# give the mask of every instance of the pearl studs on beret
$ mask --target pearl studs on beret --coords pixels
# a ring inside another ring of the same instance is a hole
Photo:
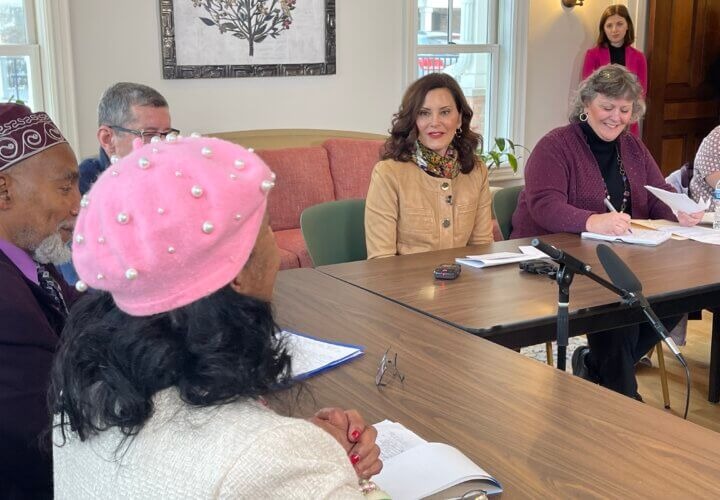
[[[165,138],[153,137],[149,146],[135,140],[132,151],[99,178],[90,194],[83,197],[73,240],[73,256],[80,279],[76,288],[82,292],[91,287],[109,291],[120,309],[134,315],[154,314],[182,306],[226,285],[242,269],[252,250],[266,210],[268,193],[275,186],[276,176],[252,150],[219,139],[203,137],[195,133],[185,137],[170,133]]]

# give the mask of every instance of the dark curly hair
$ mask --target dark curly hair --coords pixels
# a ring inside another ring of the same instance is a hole
[[[189,305],[168,312],[145,317],[130,316],[119,310],[108,293],[94,292],[85,296],[74,305],[62,335],[62,342],[52,367],[49,406],[53,414],[60,414],[60,427],[64,439],[67,425],[82,440],[112,427],[118,427],[127,438],[137,434],[153,412],[152,395],[166,388],[176,387],[183,401],[190,405],[211,406],[275,392],[290,385],[290,358],[283,345],[274,335],[277,330],[269,303],[237,293],[228,286]]]
[[[428,92],[435,89],[444,88],[450,91],[455,101],[457,108],[461,115],[461,134],[454,137],[453,146],[457,149],[462,173],[470,173],[476,165],[477,159],[476,151],[482,144],[482,137],[470,129],[470,124],[473,114],[458,83],[451,76],[444,73],[431,73],[415,81],[409,86],[404,95],[399,110],[393,117],[390,135],[385,143],[382,155],[382,159],[392,159],[405,162],[412,160],[418,135],[416,124],[417,119]]]

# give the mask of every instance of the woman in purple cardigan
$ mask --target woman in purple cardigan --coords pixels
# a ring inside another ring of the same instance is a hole
[[[572,105],[570,124],[551,131],[538,142],[527,162],[525,169],[525,188],[521,194],[512,221],[512,239],[561,232],[578,233],[588,231],[612,235],[623,235],[629,230],[631,218],[677,220],[684,225],[695,225],[702,217],[702,212],[695,214],[678,213],[677,219],[670,209],[647,191],[644,186],[649,185],[672,191],[646,147],[637,137],[626,132],[628,124],[636,120],[644,111],[642,91],[636,76],[620,65],[608,65],[597,70],[581,83]],[[573,356],[573,373],[631,397],[638,397],[633,365],[659,340],[648,324],[618,329],[618,334],[588,334],[589,347],[579,348]],[[615,207],[616,212],[609,212],[605,205],[605,198]]]
[[[644,54],[630,45],[634,42],[634,27],[626,6],[617,4],[607,7],[600,18],[597,45],[586,52],[582,70],[582,79],[586,78],[594,71],[603,66],[610,64],[619,64],[625,66],[638,77],[644,96],[647,91],[647,63]],[[630,132],[639,137],[639,128],[636,122],[630,126]]]

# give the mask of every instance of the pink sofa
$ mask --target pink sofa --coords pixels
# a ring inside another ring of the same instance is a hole
[[[379,159],[383,140],[332,138],[323,142],[321,146],[278,149],[260,149],[256,151],[277,175],[276,186],[271,192],[268,201],[270,224],[274,232],[281,256],[281,269],[313,266],[309,255],[300,230],[300,215],[305,208],[324,202],[352,198],[366,198],[371,171]]]

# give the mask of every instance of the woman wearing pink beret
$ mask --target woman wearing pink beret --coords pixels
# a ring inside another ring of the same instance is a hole
[[[53,455],[55,498],[364,498],[385,498],[367,479],[381,470],[375,430],[354,411],[323,409],[310,421],[281,416],[270,410],[263,397],[290,386],[290,357],[276,333],[270,302],[280,257],[266,215],[267,194],[274,185],[274,174],[254,153],[226,141],[192,136],[187,138],[172,135],[137,149],[105,171],[82,201],[73,239],[73,262],[80,278],[78,290],[89,290],[71,311],[53,368],[50,402],[55,418]]]
[[[581,79],[585,79],[597,69],[608,64],[620,64],[636,75],[643,90],[643,95],[647,94],[647,63],[644,54],[631,46],[634,42],[635,36],[633,22],[625,5],[617,4],[606,8],[600,18],[597,45],[586,52],[583,65]],[[637,123],[633,123],[628,127],[631,133],[639,137],[639,127]]]

